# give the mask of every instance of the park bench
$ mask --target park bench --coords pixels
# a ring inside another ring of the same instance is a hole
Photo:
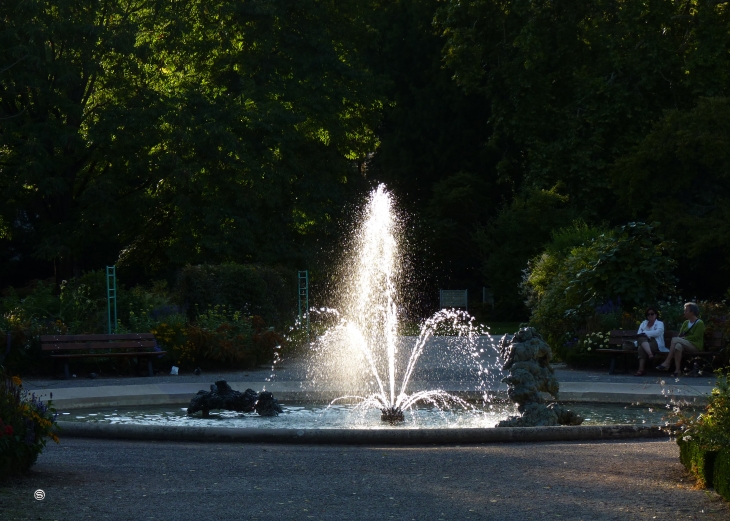
[[[95,357],[99,358],[118,357],[125,357],[136,358],[138,373],[143,360],[147,360],[147,370],[149,377],[154,375],[152,362],[155,357],[165,354],[164,351],[155,350],[156,342],[153,333],[134,333],[130,334],[101,334],[79,335],[40,335],[42,352],[51,352],[51,357],[55,363],[63,362],[64,374],[65,379],[70,378],[69,365],[70,359]]]
[[[683,363],[693,368],[690,374],[697,376],[703,371],[711,370],[719,362],[727,356],[726,347],[722,332],[705,332],[704,351],[696,353],[683,357]],[[624,361],[624,372],[628,372],[629,359],[637,359],[637,350],[625,350],[621,347],[625,341],[635,341],[639,336],[635,330],[611,330],[609,337],[609,346],[617,346],[604,349],[596,349],[596,353],[610,355],[609,374],[616,374],[616,361],[621,356]],[[665,345],[669,348],[672,338],[678,336],[678,331],[665,331],[664,337]],[[652,363],[658,366],[666,357],[667,353],[656,353]]]

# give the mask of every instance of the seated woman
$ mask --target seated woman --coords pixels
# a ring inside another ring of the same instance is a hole
[[[638,346],[639,369],[635,376],[643,376],[645,372],[646,359],[653,359],[656,353],[670,351],[665,347],[664,338],[664,325],[662,321],[658,320],[658,312],[654,307],[648,307],[645,313],[646,320],[641,323],[637,332],[639,336],[637,340]]]
[[[699,309],[696,303],[690,302],[685,304],[684,309],[684,315],[686,319],[680,329],[679,335],[671,339],[670,349],[666,361],[662,364],[656,367],[659,370],[665,371],[669,369],[672,360],[674,357],[675,365],[675,371],[673,376],[679,377],[681,372],[681,361],[683,352],[691,353],[695,353],[703,350],[704,335],[705,327],[704,323],[699,317]]]

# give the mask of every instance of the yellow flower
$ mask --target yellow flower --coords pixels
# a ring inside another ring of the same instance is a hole
[[[13,376],[11,379],[13,384],[18,387],[22,386],[22,380],[17,376]]]
[[[59,443],[59,439],[57,435],[53,433],[51,433],[50,436],[53,441],[57,443]]]

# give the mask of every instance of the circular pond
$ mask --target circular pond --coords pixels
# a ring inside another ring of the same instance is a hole
[[[101,408],[77,410],[59,413],[59,419],[64,421],[119,424],[244,428],[321,429],[363,429],[394,428],[380,419],[380,411],[376,409],[363,409],[354,405],[298,404],[283,404],[284,412],[276,417],[261,417],[254,413],[248,414],[225,411],[214,413],[208,418],[187,415],[187,408],[169,405],[138,407]],[[512,404],[493,404],[485,406],[475,406],[471,410],[455,409],[443,411],[431,406],[418,406],[406,411],[405,422],[395,427],[432,429],[465,428],[492,428],[500,421],[517,412]],[[671,421],[671,411],[666,408],[636,404],[627,405],[580,402],[563,404],[585,418],[584,425],[602,425],[627,424],[664,425]]]

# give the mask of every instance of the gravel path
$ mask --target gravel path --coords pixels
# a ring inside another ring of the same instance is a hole
[[[30,475],[0,487],[0,519],[75,520],[79,519],[162,520],[248,519],[269,520],[381,520],[460,520],[473,519],[517,520],[548,519],[573,520],[625,520],[730,519],[730,505],[713,493],[694,489],[679,462],[677,444],[667,441],[507,444],[464,446],[398,447],[303,446],[134,442],[99,440],[67,439],[46,449]],[[44,489],[46,496],[42,502],[32,499],[35,489]]]

